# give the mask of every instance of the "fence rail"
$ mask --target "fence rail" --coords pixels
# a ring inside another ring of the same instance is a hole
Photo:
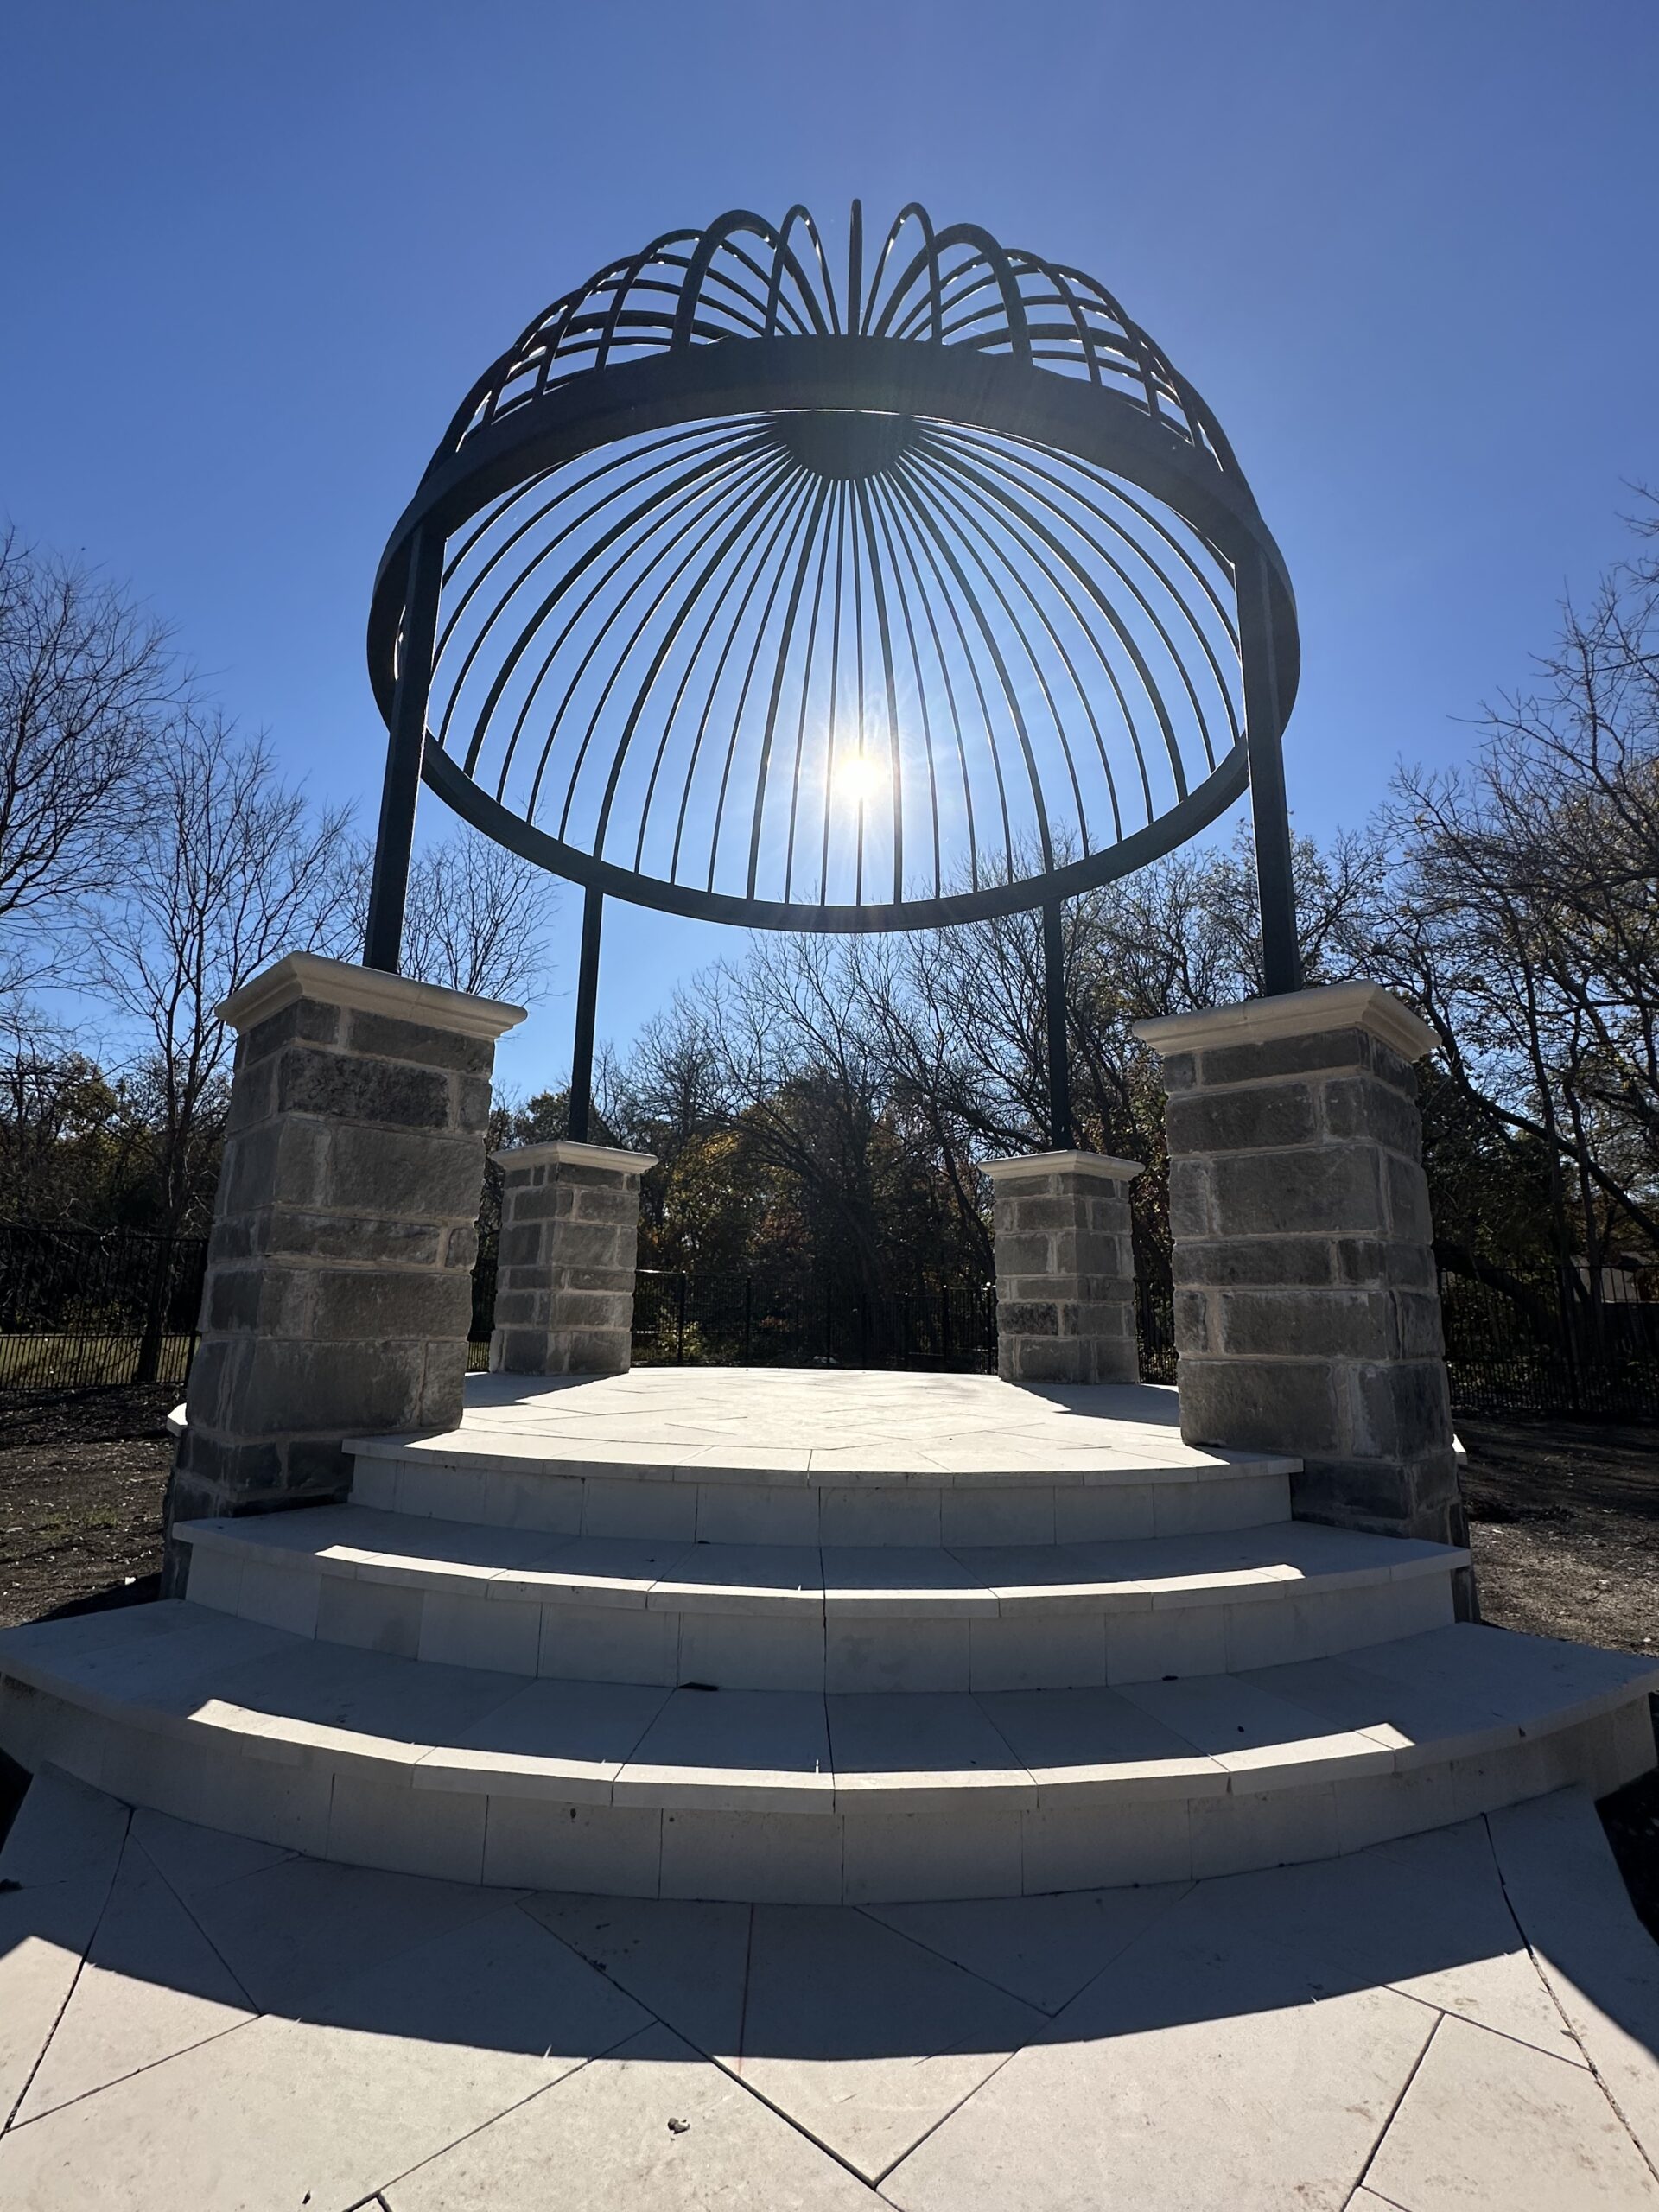
[[[131,1230],[96,1230],[44,1224],[0,1224],[0,1390],[154,1382],[183,1384],[195,1346],[206,1258],[206,1238],[163,1236]]]
[[[165,1238],[145,1231],[0,1224],[0,1391],[155,1381],[182,1385],[195,1347],[207,1242],[202,1237]],[[990,1372],[995,1365],[995,1293],[985,1281],[941,1281],[873,1296],[804,1277],[782,1283],[756,1275],[686,1274],[642,1269],[635,1303],[633,1356],[637,1363],[813,1364]],[[1446,1271],[1440,1281],[1452,1405],[1463,1412],[1526,1413],[1659,1422],[1659,1305],[1594,1301],[1572,1272],[1496,1282]],[[1148,1381],[1173,1382],[1175,1365],[1170,1285],[1155,1279],[1137,1283],[1137,1320],[1142,1374]],[[485,1368],[496,1283],[493,1240],[485,1241],[474,1277],[470,1365]]]

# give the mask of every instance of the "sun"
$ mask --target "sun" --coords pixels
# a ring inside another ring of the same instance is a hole
[[[890,785],[890,771],[886,760],[861,748],[849,753],[835,762],[834,778],[836,789],[846,802],[862,804],[882,795]]]

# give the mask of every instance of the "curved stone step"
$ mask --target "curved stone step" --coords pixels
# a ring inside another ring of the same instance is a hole
[[[751,1546],[556,1536],[345,1506],[268,1516],[181,1524],[175,1534],[192,1553],[188,1593],[192,1602],[311,1637],[415,1658],[537,1675],[659,1685],[701,1683],[721,1688],[913,1692],[1079,1688],[1231,1670],[1353,1649],[1444,1624],[1453,1618],[1451,1578],[1469,1555],[1452,1548],[1289,1522],[1244,1532],[1076,1546],[926,1548]]]
[[[608,1377],[545,1378],[495,1375],[469,1378],[461,1425],[442,1434],[354,1439],[354,1501],[369,1507],[570,1535],[737,1543],[874,1545],[1039,1543],[1128,1539],[1249,1527],[1289,1517],[1288,1477],[1300,1467],[1296,1459],[1196,1447],[1182,1441],[1175,1390],[1154,1385],[1016,1387],[989,1376],[664,1367]]]
[[[1168,1457],[1126,1452],[1116,1466],[1034,1459],[1022,1466],[956,1465],[922,1469],[893,1464],[897,1455],[866,1452],[824,1467],[778,1464],[788,1454],[734,1451],[677,1463],[628,1447],[590,1444],[580,1456],[552,1453],[543,1445],[510,1452],[481,1443],[469,1432],[467,1439],[354,1440],[353,1502],[378,1510],[564,1535],[741,1543],[904,1546],[1118,1541],[1253,1528],[1287,1518],[1294,1459],[1178,1446]]]
[[[461,1879],[613,1893],[817,1902],[1030,1894],[1211,1874],[1325,1855],[1460,1819],[1574,1782],[1605,1793],[1654,1764],[1646,1693],[1659,1675],[1650,1662],[1465,1624],[1438,1630],[1345,1658],[1128,1688],[907,1697],[673,1690],[512,1678],[321,1644],[187,1604],[165,1603],[0,1633],[0,1745],[29,1767],[48,1760],[113,1796],[334,1859]]]

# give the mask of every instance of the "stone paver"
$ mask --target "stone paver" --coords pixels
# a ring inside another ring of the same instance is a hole
[[[754,1912],[741,2048],[728,2062],[746,2084],[867,2178],[874,2182],[995,2073],[1013,2051],[1040,2032],[1045,2023],[1037,2012],[862,1915],[834,1909],[756,1907]]]
[[[118,1873],[78,1979],[17,2113],[26,2121],[238,2025],[252,2017],[250,1999],[137,1843],[129,1838]]]
[[[1135,1944],[886,2180],[883,2191],[907,2212],[1070,2212],[1084,2205],[1133,2204],[1138,2212],[1190,2212],[1199,2205],[1240,2212],[1279,2212],[1287,2202],[1334,2212],[1344,2203],[1437,2022],[1433,2012],[1385,1988],[1370,1987],[1310,2003],[1301,1977],[1250,1945],[1217,1948],[1207,1929],[1185,1936],[1179,1906]]]
[[[19,1887],[0,1894],[0,2200],[10,2212],[509,2212],[555,2202],[597,2212],[1076,2212],[1102,2205],[1344,2212],[1659,2212],[1659,2185],[1637,2139],[1659,2108],[1659,1956],[1630,1914],[1589,1802],[1574,1793],[1323,1864],[1150,1890],[991,1903],[854,1910],[642,1902],[498,1891],[329,1866],[124,1808],[48,1776],[32,1791],[0,1868]]]
[[[865,1907],[866,1913],[1050,2015],[1058,2012],[1122,1950],[1185,1894],[1189,1885],[1171,1884],[1030,1898]]]
[[[1653,2212],[1659,2205],[1659,2183],[1590,2074],[1520,2046],[1467,2023],[1447,2018],[1441,2022],[1365,2178],[1370,2189],[1411,2212],[1461,2212],[1471,2205],[1491,2205],[1510,2212]]]
[[[1622,1884],[1607,1878],[1607,1846],[1594,1809],[1582,1794],[1566,1790],[1491,1816],[1490,1823],[1497,1859],[1510,1902],[1525,1929],[1537,1966],[1597,2074],[1656,2172],[1659,2165],[1659,1953],[1637,1918]]]
[[[386,2189],[389,2212],[543,2212],[552,2202],[597,2212],[879,2212],[880,2198],[732,2081],[659,2026],[588,2067]]]

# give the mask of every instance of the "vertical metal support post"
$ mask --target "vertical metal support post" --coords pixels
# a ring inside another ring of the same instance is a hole
[[[1264,995],[1275,995],[1300,990],[1302,980],[1296,923],[1291,839],[1283,766],[1278,664],[1265,560],[1257,554],[1240,566],[1238,588],[1247,746],[1262,944]]]
[[[1044,971],[1050,1107],[1050,1149],[1066,1150],[1072,1147],[1061,902],[1055,900],[1045,904],[1043,910]]]
[[[415,817],[420,781],[432,662],[442,585],[444,542],[441,532],[422,524],[411,540],[407,587],[365,940],[363,965],[395,973],[398,970]]]
[[[679,1273],[677,1295],[677,1339],[676,1364],[683,1364],[687,1288],[686,1273],[683,1270]]]
[[[743,1364],[747,1369],[751,1363],[753,1302],[753,1278],[746,1275],[745,1288],[743,1333]]]
[[[569,1135],[573,1141],[588,1141],[591,1114],[592,1076],[603,897],[601,891],[591,886],[585,891],[569,1113]]]

